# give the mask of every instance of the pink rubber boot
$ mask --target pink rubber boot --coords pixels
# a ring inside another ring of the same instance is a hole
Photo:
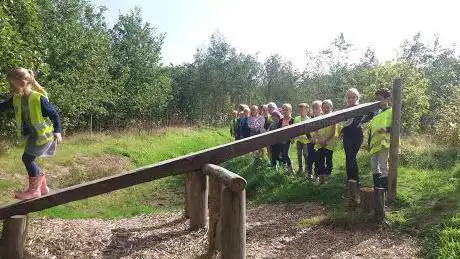
[[[40,188],[41,192],[41,195],[45,195],[49,193],[49,189],[46,182],[46,175],[42,173],[41,174],[40,176],[42,177]]]
[[[41,196],[41,185],[43,177],[44,176],[39,176],[37,177],[29,177],[29,186],[28,190],[24,192],[20,192],[15,194],[15,198],[20,200],[24,200],[36,198]]]
[[[44,173],[40,173],[40,176],[43,176],[40,189],[41,189],[41,194],[44,195],[48,194],[50,190],[49,189],[46,182],[46,175]],[[15,194],[22,193],[26,192],[28,190],[29,186],[28,187],[28,182],[26,182],[24,187],[22,191],[15,191]]]

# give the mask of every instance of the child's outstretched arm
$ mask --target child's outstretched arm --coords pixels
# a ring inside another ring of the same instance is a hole
[[[12,109],[13,108],[13,104],[12,97],[11,97],[6,100],[7,101],[0,102],[0,112],[2,112],[6,110]]]
[[[45,117],[47,117],[52,121],[54,129],[53,133],[55,134],[58,141],[59,143],[61,140],[61,136],[60,134],[62,129],[61,128],[61,124],[59,115],[56,110],[48,101],[45,97],[41,97],[40,100],[41,101],[41,105],[42,115]]]

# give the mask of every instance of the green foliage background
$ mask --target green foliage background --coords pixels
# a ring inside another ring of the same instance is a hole
[[[403,98],[403,133],[408,134],[434,131],[439,138],[448,139],[455,145],[455,133],[458,139],[457,116],[448,116],[457,104],[460,75],[460,60],[454,49],[441,46],[437,35],[430,43],[422,42],[420,32],[403,41],[394,60],[380,63],[371,48],[363,52],[359,61],[350,57],[357,57],[352,45],[342,33],[321,51],[313,52],[306,50],[306,64],[303,70],[296,69],[291,62],[278,54],[274,54],[263,60],[256,55],[237,51],[219,31],[211,35],[207,47],[197,49],[192,62],[178,65],[163,65],[161,59],[161,51],[165,34],[143,20],[140,9],[135,9],[120,15],[115,23],[109,26],[105,17],[106,7],[96,7],[86,0],[1,0],[0,8],[0,99],[6,99],[10,91],[4,76],[14,66],[30,67],[37,72],[39,81],[50,94],[52,103],[59,108],[66,132],[87,129],[92,117],[93,127],[100,130],[131,127],[150,127],[167,124],[223,124],[229,121],[230,112],[238,103],[259,104],[274,101],[278,104],[308,102],[318,99],[332,99],[337,108],[343,107],[346,89],[356,86],[364,95],[364,101],[372,101],[375,89],[382,87],[391,88],[394,78],[401,77],[404,83]],[[11,123],[1,123],[0,132],[4,136],[13,132]],[[2,114],[2,120],[7,121],[8,114]]]

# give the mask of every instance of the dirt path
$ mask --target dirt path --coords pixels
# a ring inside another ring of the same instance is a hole
[[[118,220],[107,221],[101,220],[72,220],[38,219],[33,220],[29,236],[28,245],[29,258],[186,258],[206,258],[205,251],[207,241],[205,229],[194,233],[187,230],[188,222],[182,218],[180,213],[165,213],[157,215]],[[324,215],[324,208],[316,205],[306,203],[294,205],[265,205],[248,210],[247,248],[248,258],[417,258],[417,254],[420,249],[413,238],[406,236],[396,236],[384,231],[360,230],[352,231],[321,225],[309,227],[303,227],[299,226],[299,220],[311,217]]]

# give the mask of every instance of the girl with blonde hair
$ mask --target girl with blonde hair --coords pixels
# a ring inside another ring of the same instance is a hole
[[[29,176],[28,181],[28,187],[23,191],[19,191],[15,193],[15,198],[22,200],[36,198],[49,192],[46,182],[45,176],[34,160],[38,157],[42,157],[53,156],[56,151],[56,142],[62,142],[61,131],[61,126],[59,116],[54,107],[48,101],[47,94],[43,87],[35,80],[34,73],[30,70],[23,68],[16,68],[7,73],[7,79],[10,85],[13,96],[0,103],[0,111],[4,111],[9,109],[13,109],[15,113],[18,139],[25,140],[25,148],[22,159]]]

